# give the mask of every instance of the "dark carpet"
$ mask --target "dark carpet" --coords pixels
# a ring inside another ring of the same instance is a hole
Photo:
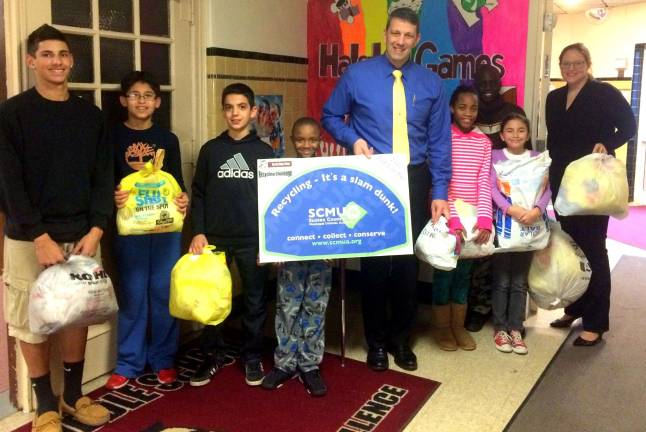
[[[646,258],[623,256],[612,273],[612,285],[610,323],[611,329],[604,336],[603,342],[593,347],[573,347],[572,342],[581,330],[580,321],[576,322],[572,332],[524,404],[506,428],[507,432],[541,432],[546,431],[561,432],[646,432],[646,340],[643,335],[646,328]]]
[[[180,371],[179,381],[171,385],[159,385],[154,374],[145,374],[121,389],[109,392],[100,389],[91,394],[111,411],[112,418],[109,424],[100,428],[86,427],[77,423],[70,417],[64,417],[64,431],[118,431],[122,432],[201,431],[225,432],[284,431],[314,432],[321,431],[401,431],[438,387],[438,382],[391,370],[375,374],[362,363],[348,358],[342,368],[339,357],[327,353],[320,368],[329,388],[328,394],[321,398],[310,397],[298,379],[291,380],[278,390],[268,391],[258,387],[250,387],[245,384],[242,369],[237,362],[220,370],[207,386],[193,388],[188,385],[188,379],[201,361],[201,356],[195,348],[184,353],[178,360]],[[17,429],[17,432],[30,431],[30,424]],[[267,371],[271,361],[266,360],[264,365]]]

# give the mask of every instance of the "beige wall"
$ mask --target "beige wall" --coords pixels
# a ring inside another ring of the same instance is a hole
[[[207,38],[208,47],[215,47],[303,57],[307,57],[307,0],[237,0],[233,2],[226,0],[208,0]]]
[[[207,120],[209,137],[214,137],[225,129],[226,125],[222,116],[220,103],[222,90],[226,85],[236,82],[244,82],[252,88],[255,94],[262,95],[283,95],[283,115],[282,119],[285,136],[286,156],[294,156],[294,152],[288,137],[293,123],[297,118],[306,114],[307,78],[307,65],[303,64],[286,63],[278,61],[255,60],[220,56],[208,56],[207,61],[207,75],[208,115]]]
[[[231,1],[217,0],[208,0],[206,25],[206,39],[208,47],[237,51],[268,54],[270,58],[261,55],[262,60],[241,58],[234,52],[229,52],[225,55],[207,55],[207,122],[208,136],[212,138],[224,130],[226,126],[221,114],[220,97],[222,90],[225,86],[234,82],[243,82],[250,86],[257,95],[282,95],[284,103],[282,121],[285,134],[286,156],[293,156],[294,152],[288,138],[293,123],[298,117],[306,115],[307,77],[307,65],[291,62],[294,58],[303,59],[307,58],[307,0],[285,0],[277,1],[255,0],[238,0],[233,8]]]
[[[558,21],[553,33],[552,49],[553,59],[551,66],[551,78],[561,78],[558,63],[558,55],[565,46],[577,42],[582,42],[590,49],[593,65],[592,70],[594,77],[616,77],[615,58],[626,58],[628,63],[624,76],[632,76],[634,50],[635,44],[646,43],[646,2],[625,6],[610,8],[608,17],[601,23],[593,23],[582,13],[558,15]]]

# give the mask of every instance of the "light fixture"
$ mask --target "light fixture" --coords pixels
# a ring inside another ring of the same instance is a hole
[[[604,21],[607,17],[609,13],[608,8],[602,7],[600,8],[593,8],[586,10],[585,15],[588,20],[594,23],[600,23]]]

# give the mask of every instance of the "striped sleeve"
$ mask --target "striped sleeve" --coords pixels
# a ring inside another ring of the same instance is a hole
[[[490,177],[491,169],[491,143],[487,136],[483,135],[484,141],[482,144],[483,148],[483,156],[478,176],[478,189],[477,204],[478,228],[488,230],[492,230],[492,198]]]

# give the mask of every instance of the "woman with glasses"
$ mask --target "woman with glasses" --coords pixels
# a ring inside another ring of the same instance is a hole
[[[546,102],[547,147],[553,160],[550,170],[550,181],[553,197],[557,196],[564,172],[568,164],[590,153],[603,153],[613,155],[615,151],[636,133],[636,122],[630,107],[621,93],[611,85],[594,80],[590,72],[591,58],[588,50],[581,42],[564,47],[559,57],[561,72],[566,85],[549,93]],[[582,318],[583,330],[574,342],[575,346],[593,346],[601,341],[603,333],[609,330],[610,272],[606,243],[609,216],[563,216],[556,214],[564,231],[568,233],[581,248],[588,259],[592,272],[591,279],[586,293],[577,301],[566,308],[563,316],[551,323],[551,327],[568,328],[576,318]]]

